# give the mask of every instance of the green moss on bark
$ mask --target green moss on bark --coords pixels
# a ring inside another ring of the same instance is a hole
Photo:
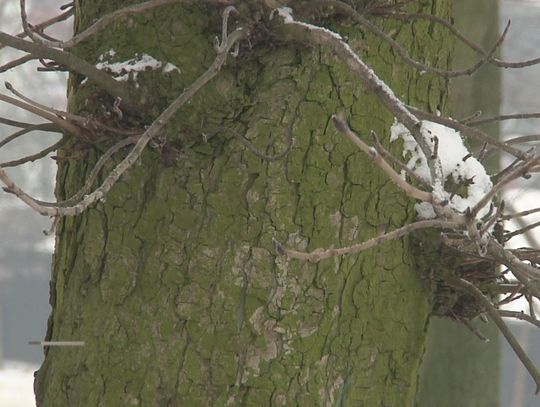
[[[40,405],[399,405],[413,405],[429,307],[429,294],[407,238],[382,245],[366,253],[310,265],[275,255],[272,238],[301,249],[348,245],[375,236],[381,229],[398,227],[414,219],[412,204],[366,157],[333,130],[329,117],[338,111],[347,114],[353,127],[364,137],[374,128],[387,146],[392,118],[335,58],[319,49],[285,47],[270,41],[245,52],[236,60],[231,58],[222,73],[185,107],[167,130],[167,137],[181,141],[181,159],[166,164],[157,150],[150,148],[110,193],[106,200],[77,218],[64,220],[58,229],[52,286],[53,308],[47,338],[53,340],[85,340],[85,349],[50,349],[36,379]],[[156,109],[146,113],[151,118],[210,64],[213,56],[211,41],[220,21],[202,7],[176,5],[116,25],[76,52],[91,60],[111,48],[126,59],[141,51],[177,65],[183,73],[166,77],[150,73],[140,76],[144,94]],[[335,26],[347,34],[352,44],[361,37],[371,46],[364,56],[405,101],[427,107],[444,102],[445,82],[421,76],[399,63],[385,44],[350,27]],[[378,21],[387,31],[396,30],[399,40],[417,56],[437,54],[445,59],[445,36],[435,36],[431,25],[406,26]],[[64,160],[59,167],[57,192],[60,197],[74,193],[97,158],[90,148],[84,160]],[[295,141],[289,154],[282,161],[267,162],[254,155],[228,131],[214,129],[231,127],[267,155],[285,150],[290,128]],[[79,28],[121,2],[103,1],[79,4]],[[85,110],[86,89],[73,82],[72,111]],[[437,2],[439,15],[448,16],[448,2]],[[99,100],[89,100],[90,110],[99,111]],[[201,133],[213,134],[206,144]]]

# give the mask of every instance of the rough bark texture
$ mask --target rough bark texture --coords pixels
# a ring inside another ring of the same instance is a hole
[[[160,153],[155,146],[144,153],[141,164],[129,171],[102,202],[79,217],[64,219],[58,227],[51,288],[52,311],[47,340],[86,340],[85,348],[50,348],[36,378],[36,392],[40,406],[161,406],[282,405],[405,406],[414,404],[419,364],[424,350],[425,329],[430,309],[429,285],[422,277],[423,267],[435,259],[417,255],[408,237],[362,254],[310,265],[276,256],[271,241],[273,237],[297,249],[349,245],[411,221],[415,215],[412,203],[360,152],[334,132],[329,117],[338,111],[347,115],[353,127],[366,137],[373,128],[387,146],[392,118],[335,58],[322,50],[285,46],[269,38],[228,63],[218,77],[182,110],[166,134],[168,142]],[[148,115],[154,116],[211,63],[214,53],[211,40],[220,30],[219,13],[201,6],[174,5],[126,20],[77,48],[77,53],[91,61],[113,48],[122,60],[144,53],[179,66],[182,74],[140,73],[138,80],[155,107]],[[332,26],[346,36],[354,49],[363,39],[370,48],[360,52],[404,100],[432,111],[444,107],[446,87],[441,79],[415,73],[396,59],[388,46],[348,24]],[[407,24],[378,22],[416,56],[446,67],[450,43],[443,30],[426,23]],[[75,152],[63,151],[66,160],[60,161],[56,192],[60,198],[76,193],[92,166],[101,145]],[[84,29],[92,19],[125,5],[126,1],[97,0],[78,3],[78,29]],[[72,77],[71,110],[99,112],[103,99]],[[275,162],[260,160],[223,127],[239,132],[268,155],[285,150],[289,127],[296,142],[285,159]],[[433,1],[416,8],[448,17],[448,1]],[[204,144],[201,133],[213,136]],[[170,158],[181,151],[179,159]]]
[[[482,334],[490,339],[489,343],[482,342],[463,325],[448,319],[434,318],[429,324],[426,351],[422,365],[418,398],[418,407],[451,407],[459,405],[465,407],[495,407],[499,405],[500,352],[499,333],[495,325],[491,323],[487,325],[479,321],[474,324]],[[466,117],[479,109],[485,117],[498,115],[500,104],[501,70],[493,66],[484,66],[475,76],[451,80],[450,103],[452,115],[459,118]],[[472,2],[467,0],[455,0],[452,5],[457,28],[465,35],[486,49],[490,48],[497,40],[499,34],[498,23],[498,6],[489,0],[480,0]],[[456,67],[471,66],[479,57],[457,42],[452,64]],[[483,127],[493,137],[499,136],[498,124]],[[498,160],[491,160],[491,173],[497,172]]]

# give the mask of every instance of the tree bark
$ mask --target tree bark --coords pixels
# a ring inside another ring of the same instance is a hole
[[[51,312],[47,340],[85,340],[84,348],[50,348],[35,380],[38,406],[154,405],[159,406],[284,405],[413,406],[431,299],[430,285],[422,275],[437,256],[429,250],[419,254],[409,238],[385,244],[363,254],[308,264],[277,256],[272,245],[272,237],[294,248],[310,250],[351,244],[410,222],[416,216],[412,203],[366,157],[332,128],[330,115],[341,112],[364,138],[374,129],[387,147],[398,151],[400,146],[388,144],[392,117],[341,63],[322,49],[285,45],[272,36],[242,49],[238,58],[230,59],[217,78],[192,99],[167,128],[165,145],[155,145],[144,153],[140,164],[125,174],[104,201],[76,218],[64,218],[58,227],[51,285]],[[212,37],[220,33],[220,10],[198,5],[177,4],[126,19],[77,47],[76,53],[92,63],[112,48],[121,61],[143,53],[180,67],[181,73],[145,72],[136,77],[150,109],[141,117],[125,114],[124,126],[143,126],[209,66],[213,58]],[[446,108],[446,81],[415,72],[396,58],[388,45],[337,18],[329,26],[344,35],[404,101],[431,111]],[[446,31],[429,23],[376,22],[418,57],[447,68],[451,45]],[[85,145],[75,142],[60,153],[56,192],[60,199],[73,195],[82,184],[107,142]],[[113,104],[98,90],[73,75],[70,80],[70,110],[103,116],[103,107]],[[77,1],[77,31],[86,28],[93,20],[126,4],[123,0]],[[285,151],[289,135],[295,139],[291,150],[283,159],[273,162],[259,158],[234,135],[247,138],[260,152],[271,155]],[[451,10],[448,1],[431,1],[410,7],[447,18]]]

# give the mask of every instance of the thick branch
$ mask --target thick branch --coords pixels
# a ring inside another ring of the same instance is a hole
[[[15,37],[4,32],[0,31],[0,43],[29,53],[38,58],[49,59],[53,60],[59,64],[65,66],[71,70],[87,77],[98,85],[112,96],[121,98],[129,107],[137,107],[139,102],[132,94],[129,86],[125,83],[117,81],[108,74],[98,69],[93,65],[81,59],[70,53]]]

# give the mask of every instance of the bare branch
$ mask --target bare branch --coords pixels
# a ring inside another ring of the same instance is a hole
[[[17,59],[11,61],[1,66],[0,67],[0,73],[2,73],[21,65],[22,65],[27,62],[37,59],[37,58],[30,54],[24,56]]]
[[[38,32],[42,32],[46,28],[59,22],[64,21],[73,16],[74,10],[73,6],[69,6],[68,10],[67,10],[60,14],[54,17],[43,22],[33,26],[34,31]],[[16,37],[22,38],[26,38],[26,34],[23,30],[23,32],[16,35]],[[0,49],[4,48],[6,45],[0,43]]]
[[[336,129],[354,143],[380,167],[397,186],[405,192],[408,196],[426,202],[432,202],[432,194],[421,190],[409,184],[397,173],[394,170],[374,148],[370,147],[365,143],[351,130],[346,121],[334,114],[332,117]]]
[[[28,104],[33,106],[42,111],[48,112],[54,115],[59,116],[62,118],[68,119],[73,122],[81,124],[85,127],[91,120],[85,117],[77,115],[67,112],[59,110],[46,106],[31,99],[25,96],[14,88],[12,84],[6,81],[4,84],[7,89],[16,96]],[[94,121],[93,124],[98,123]]]
[[[467,125],[472,127],[498,121],[511,120],[523,119],[540,118],[540,112],[534,112],[532,113],[522,113],[502,115],[480,119],[474,119],[467,121]]]
[[[0,117],[0,123],[10,126],[14,127],[25,128],[35,126],[35,124],[26,122],[22,122],[2,117]]]
[[[0,94],[0,100],[8,103],[28,111],[48,120],[56,125],[65,131],[76,135],[81,136],[81,129],[70,122],[48,112],[24,102],[15,99],[3,94]]]
[[[238,28],[224,39],[219,47],[219,52],[211,66],[174,101],[161,114],[143,134],[130,152],[110,173],[99,188],[87,195],[76,205],[65,207],[49,207],[40,204],[16,185],[2,168],[0,168],[0,181],[4,182],[6,192],[11,192],[37,212],[45,216],[73,216],[79,214],[91,205],[104,197],[125,171],[132,167],[144,150],[149,141],[158,135],[178,110],[182,106],[193,97],[193,95],[217,75],[225,61],[230,50],[236,42],[246,37],[248,31],[243,28]]]
[[[507,241],[516,236],[519,235],[526,233],[531,230],[539,226],[540,226],[540,221],[528,225],[512,232],[507,233],[504,235],[505,241]]]
[[[421,185],[426,189],[431,188],[429,184],[425,180],[420,177],[412,170],[406,165],[395,157],[388,151],[383,147],[374,131],[371,131],[371,136],[373,141],[374,147],[377,151],[383,158],[397,166],[402,170],[412,179],[417,183]]]
[[[12,134],[1,141],[0,142],[0,148],[4,147],[8,143],[20,137],[33,131],[40,131],[55,132],[60,133],[61,131],[59,127],[53,123],[42,123],[44,124],[33,125],[29,126],[18,131]]]
[[[500,244],[493,239],[491,239],[488,244],[488,252],[500,262],[508,267],[519,281],[526,286],[528,291],[532,293],[535,297],[540,298],[540,270],[524,262],[509,250],[504,249]]]
[[[508,215],[504,215],[502,218],[502,220],[508,220],[517,217],[522,217],[539,212],[540,212],[540,207],[532,209],[524,211],[523,211]]]
[[[42,150],[37,153],[23,157],[19,159],[6,162],[0,163],[0,167],[5,168],[18,166],[26,163],[35,161],[42,158],[55,151],[59,148],[67,141],[63,138],[54,144]]]
[[[486,195],[472,208],[470,212],[470,216],[474,218],[483,207],[488,204],[497,193],[500,192],[503,187],[511,181],[524,175],[528,173],[529,169],[540,163],[540,156],[536,156],[521,165],[517,166],[516,168],[500,179]]]
[[[540,134],[532,134],[534,135],[529,135],[521,136],[505,140],[505,143],[510,144],[517,144],[531,142],[539,142],[540,140]]]
[[[125,83],[116,80],[106,73],[98,69],[93,65],[77,57],[73,54],[40,44],[27,41],[10,35],[4,32],[0,31],[0,43],[29,53],[38,58],[50,59],[55,61],[60,64],[65,66],[71,70],[87,77],[98,85],[111,95],[115,97],[120,97],[128,105],[132,107],[137,107],[138,103],[132,93],[129,86]]]
[[[117,20],[131,15],[141,13],[151,9],[167,5],[187,3],[198,3],[202,2],[213,5],[232,5],[234,1],[227,0],[153,0],[125,7],[105,15],[85,30],[67,41],[56,41],[45,38],[42,33],[37,34],[36,30],[29,26],[27,19],[25,8],[25,0],[20,0],[21,17],[25,33],[36,42],[50,47],[67,49],[72,47],[87,39],[93,35],[104,29]]]
[[[312,252],[302,252],[285,248],[281,243],[273,239],[274,244],[278,253],[287,257],[312,262],[318,262],[322,260],[338,256],[358,253],[379,245],[384,242],[400,238],[416,230],[428,228],[453,229],[459,227],[459,223],[439,220],[424,220],[406,225],[391,232],[386,233],[358,244],[351,246],[342,248],[325,250],[316,250]]]
[[[423,13],[411,13],[413,14],[395,12],[391,10],[374,13],[390,18],[406,21],[420,19],[428,20],[440,24],[446,28],[461,41],[476,53],[485,58],[489,56],[489,51],[487,51],[463,35],[449,22],[437,16]],[[540,64],[540,58],[536,58],[528,60],[514,62],[504,61],[492,55],[488,58],[489,63],[502,68],[521,68],[529,66]],[[510,24],[510,20],[507,25],[507,28]]]
[[[359,77],[366,87],[374,92],[379,99],[396,118],[401,123],[410,131],[426,158],[433,180],[442,180],[442,171],[436,160],[431,159],[432,153],[421,131],[421,122],[394,93],[390,87],[376,75],[374,71],[355,53],[339,34],[317,26],[296,21],[282,9],[277,9],[279,17],[273,20],[281,20],[282,24],[277,23],[274,27],[280,38],[291,41],[300,41],[311,45],[315,44],[324,46],[333,52],[345,63],[352,73]]]
[[[520,159],[525,161],[530,159],[531,155],[524,152],[498,140],[491,137],[482,131],[478,129],[470,127],[452,119],[425,112],[413,107],[408,106],[409,110],[419,118],[428,120],[445,125],[446,126],[461,132],[461,134],[470,136],[482,142],[487,143]]]
[[[520,144],[532,142],[540,142],[540,134],[531,134],[533,135],[528,135],[515,137],[510,139],[504,140],[504,145]],[[485,144],[482,150],[481,154],[484,158],[499,150],[496,146],[489,146]]]
[[[471,75],[484,65],[488,63],[495,53],[500,45],[504,41],[511,23],[509,21],[500,37],[487,54],[479,61],[469,68],[457,70],[449,70],[433,67],[420,62],[412,58],[406,50],[389,35],[375,25],[359,13],[351,6],[341,1],[335,0],[311,0],[309,4],[316,3],[330,5],[350,17],[355,21],[385,41],[397,52],[404,62],[413,67],[422,73],[426,72],[438,75],[446,78],[450,78],[462,76]]]
[[[447,280],[450,284],[467,292],[479,300],[490,317],[497,326],[507,341],[526,368],[536,384],[536,394],[540,393],[540,373],[536,368],[534,364],[520,345],[507,326],[504,322],[499,314],[500,311],[496,310],[491,302],[475,285],[461,278],[454,278]]]
[[[83,187],[75,194],[71,197],[65,200],[56,202],[50,202],[38,200],[35,200],[36,203],[43,206],[52,207],[66,207],[76,205],[84,195],[90,191],[100,172],[103,167],[112,156],[123,148],[135,143],[140,139],[140,135],[132,136],[121,140],[106,151],[100,158],[88,176]]]

